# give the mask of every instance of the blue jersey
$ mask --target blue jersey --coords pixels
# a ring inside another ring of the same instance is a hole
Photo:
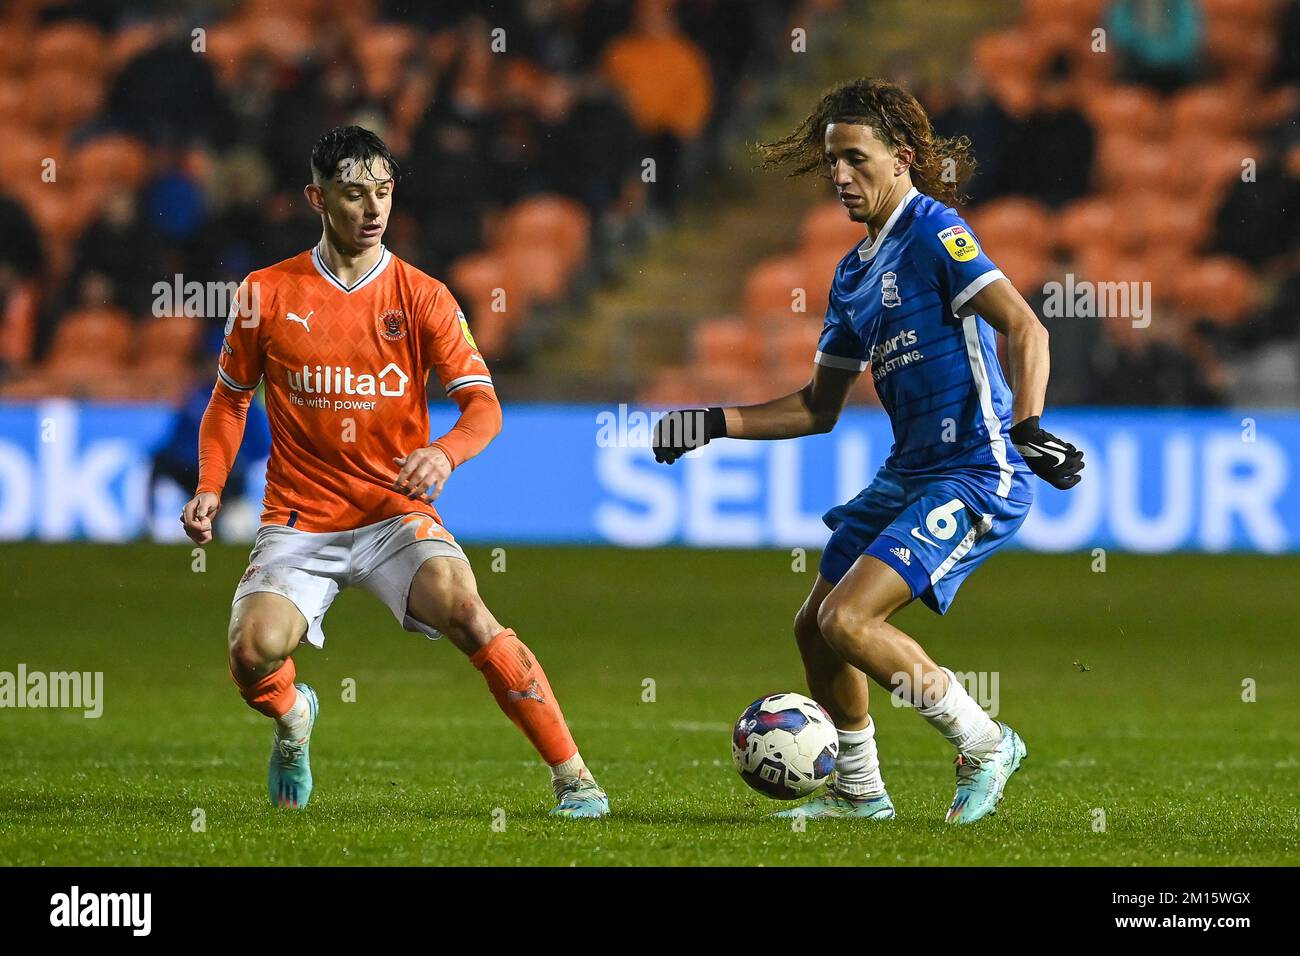
[[[816,361],[826,366],[857,371],[870,369],[879,398],[891,420],[894,444],[885,466],[906,479],[959,475],[999,497],[1032,502],[1031,472],[1010,442],[1011,394],[997,358],[995,331],[969,308],[970,298],[1003,275],[981,249],[974,235],[954,210],[912,188],[874,239],[851,250],[837,266]]]

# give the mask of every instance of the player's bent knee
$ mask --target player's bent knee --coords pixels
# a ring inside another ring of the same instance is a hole
[[[797,643],[802,646],[824,643],[824,639],[821,633],[818,623],[818,611],[805,604],[796,614],[794,620],[794,632]]]
[[[850,605],[835,601],[832,596],[824,601],[816,616],[816,624],[823,640],[841,655],[851,652],[860,654],[868,650],[878,637],[877,618]]]
[[[283,629],[265,618],[254,615],[237,617],[231,624],[228,638],[230,668],[239,676],[262,676],[277,668],[292,649],[290,636]]]

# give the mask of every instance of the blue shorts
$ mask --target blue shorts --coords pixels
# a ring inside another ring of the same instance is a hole
[[[1030,504],[1003,498],[981,487],[980,482],[959,476],[907,478],[883,467],[869,486],[852,500],[827,512],[822,520],[834,531],[821,557],[820,575],[836,585],[860,556],[868,553],[895,569],[907,582],[913,595],[939,614],[946,613],[964,579],[1017,531],[1029,511]]]

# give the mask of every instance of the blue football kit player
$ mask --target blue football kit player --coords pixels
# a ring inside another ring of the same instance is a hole
[[[757,405],[669,412],[655,425],[655,459],[668,463],[715,438],[782,439],[830,431],[859,375],[868,369],[893,429],[894,447],[872,482],[858,496],[824,515],[831,532],[812,592],[796,616],[795,631],[811,694],[832,714],[841,746],[829,787],[812,800],[778,815],[892,819],[895,809],[883,781],[868,702],[868,677],[913,705],[956,748],[957,786],[945,820],[969,824],[995,811],[1008,780],[1026,757],[1025,743],[1013,729],[989,716],[949,669],[938,666],[916,642],[888,619],[916,598],[943,615],[967,576],[1015,533],[1031,508],[1034,474],[1061,489],[1079,482],[1083,454],[1039,427],[1049,370],[1047,333],[1032,310],[980,246],[977,238],[949,204],[973,168],[969,140],[937,138],[921,105],[903,89],[881,80],[858,80],[832,91],[792,135],[764,147],[768,165],[793,167],[796,174],[826,168],[851,219],[867,226],[866,239],[843,257],[836,270],[811,381],[795,394]],[[1004,378],[996,348],[996,333],[1006,335],[1012,386]]]

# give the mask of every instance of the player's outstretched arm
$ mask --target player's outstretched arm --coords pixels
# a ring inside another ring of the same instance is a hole
[[[1081,481],[1080,471],[1084,468],[1082,451],[1044,430],[1040,426],[1050,368],[1048,333],[1032,309],[1010,282],[1004,278],[992,282],[973,297],[970,303],[973,310],[1007,338],[1013,400],[1011,438],[1014,445],[1034,473],[1057,488],[1068,489]]]
[[[195,495],[185,506],[180,518],[187,534],[197,544],[206,544],[213,536],[213,521],[221,506],[221,494],[242,442],[248,407],[254,394],[251,390],[235,392],[218,381],[200,424],[199,435],[199,478]]]
[[[657,462],[670,464],[689,451],[704,445],[714,438],[725,437],[747,439],[784,439],[829,432],[838,420],[854,382],[860,373],[816,364],[810,382],[797,392],[760,404],[736,407],[681,410],[668,412],[656,423],[652,443]]]

